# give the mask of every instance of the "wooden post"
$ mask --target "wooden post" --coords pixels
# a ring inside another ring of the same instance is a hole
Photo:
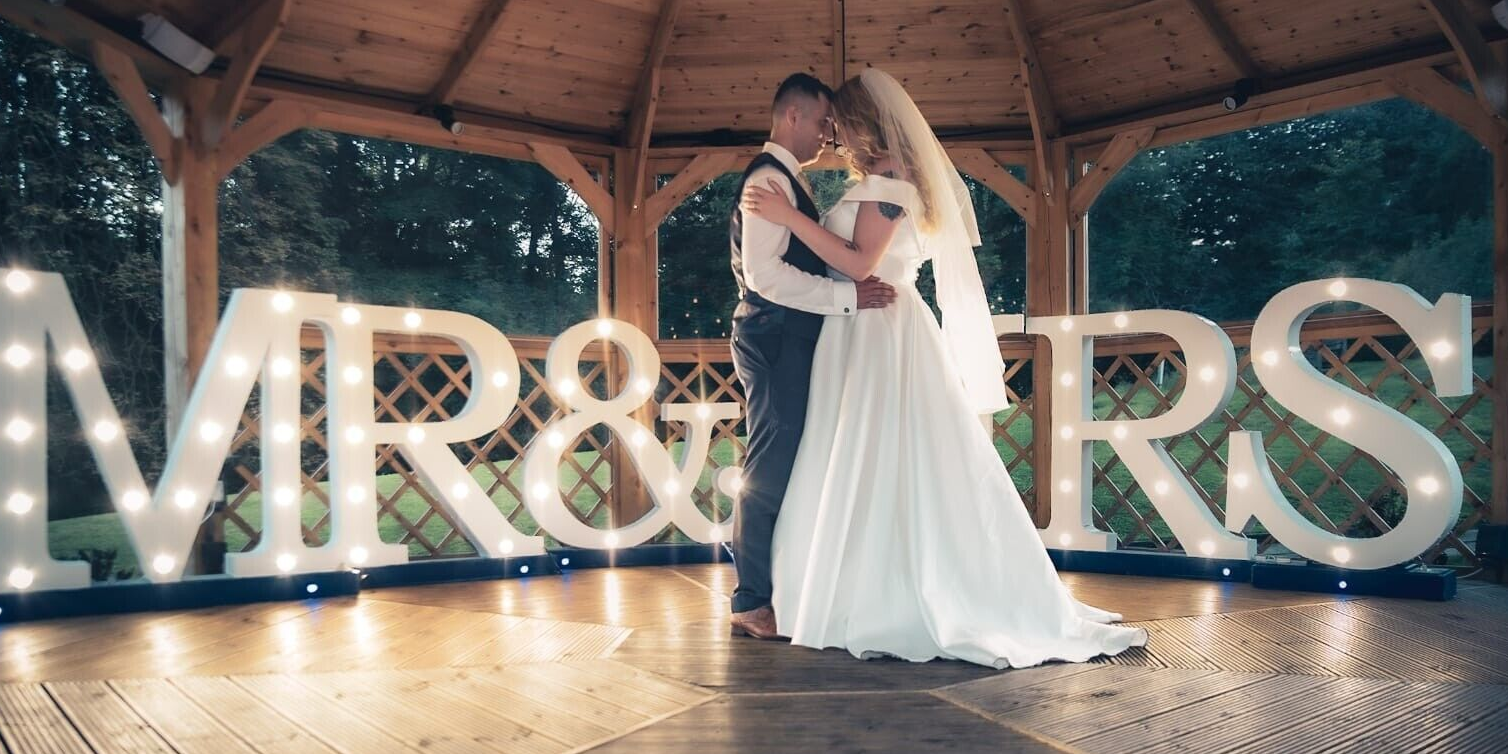
[[[1038,196],[1036,204],[1037,218],[1028,228],[1026,309],[1028,317],[1070,314],[1070,278],[1073,240],[1068,191],[1070,173],[1067,146],[1061,142],[1051,142],[1040,151],[1048,159],[1031,167],[1029,179]],[[1050,476],[1052,464],[1052,354],[1047,338],[1037,338],[1033,350],[1033,485],[1036,499],[1031,503],[1033,519],[1038,527],[1046,527],[1050,521]]]
[[[658,292],[656,227],[648,224],[642,207],[655,182],[654,172],[641,162],[647,161],[647,151],[630,148],[615,150],[613,169],[613,198],[618,222],[611,250],[613,316],[642,330],[654,340],[658,337]],[[610,505],[612,526],[616,527],[631,523],[645,514],[651,508],[651,499],[642,479],[619,442],[615,444],[619,451],[613,455],[613,493]],[[635,420],[652,428],[658,415],[654,403],[650,403],[635,413]],[[614,368],[621,372],[622,367],[615,363]],[[659,375],[652,377],[657,384]]]
[[[209,105],[213,91],[206,81],[194,80],[163,97],[164,116],[173,135],[177,178],[163,177],[162,255],[165,380],[168,440],[170,444],[178,429],[195,379],[205,360],[218,319],[218,260],[217,195],[220,179],[213,150],[207,149],[197,125]]]

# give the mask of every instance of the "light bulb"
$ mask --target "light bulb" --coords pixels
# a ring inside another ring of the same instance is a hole
[[[360,310],[352,306],[345,306],[341,311],[341,318],[344,323],[350,325],[357,324],[361,319],[361,315]]]
[[[187,510],[193,507],[197,501],[197,495],[190,489],[185,488],[177,491],[174,496],[174,502],[179,508]]]
[[[648,394],[652,392],[654,385],[648,378],[639,378],[635,383],[636,390],[641,394]]]
[[[368,551],[363,547],[352,547],[349,555],[349,559],[352,565],[363,565],[368,559]]]
[[[1124,424],[1118,423],[1114,426],[1112,432],[1113,436],[1118,439],[1125,439],[1128,435],[1128,430]]]
[[[11,570],[8,577],[9,584],[15,589],[20,590],[24,590],[30,587],[34,583],[35,573],[28,569],[18,567]]]
[[[1068,372],[1064,372],[1060,374],[1059,380],[1061,385],[1066,386],[1071,386],[1074,382],[1074,377],[1072,373]]]
[[[1073,481],[1066,479],[1064,479],[1059,482],[1059,490],[1065,493],[1071,492],[1074,488]]]
[[[535,484],[530,491],[535,500],[542,501],[547,500],[550,494],[550,487],[546,484],[542,482]]]
[[[415,311],[411,310],[404,314],[403,321],[405,326],[410,329],[416,329],[422,324],[422,317]]]
[[[417,426],[411,426],[406,433],[408,441],[415,444],[423,442],[426,436],[425,430],[421,427]]]
[[[642,428],[638,428],[633,433],[630,438],[631,445],[636,448],[641,447],[648,440],[648,432]]]
[[[1438,358],[1446,358],[1453,354],[1454,348],[1450,342],[1445,340],[1439,340],[1430,345],[1430,351],[1432,355]]]
[[[1348,582],[1344,580],[1338,581],[1338,587],[1342,590],[1348,589]]]
[[[367,499],[367,493],[363,487],[357,485],[349,488],[346,493],[347,501],[353,504],[359,504],[363,502]]]
[[[667,494],[673,496],[679,493],[680,487],[678,480],[674,479],[668,479],[664,485],[664,489]]]
[[[1427,476],[1418,480],[1418,486],[1422,492],[1429,495],[1433,495],[1440,490],[1440,483],[1434,476]]]
[[[32,424],[24,419],[18,418],[14,418],[7,424],[5,432],[8,437],[15,442],[20,443],[30,438],[33,432],[34,428]]]
[[[1341,280],[1335,280],[1327,286],[1328,293],[1332,296],[1338,297],[1346,295],[1348,287],[1345,281]]]
[[[317,584],[310,583],[305,587],[306,593],[310,594],[314,594],[318,592],[319,588]]]
[[[146,495],[143,491],[137,490],[129,490],[122,495],[121,504],[126,510],[132,512],[140,510],[145,506],[146,500]]]
[[[112,421],[104,420],[95,424],[93,428],[93,433],[96,438],[103,442],[111,442],[119,436],[120,429],[119,425]]]
[[[32,277],[27,273],[21,270],[12,269],[5,277],[5,282],[8,289],[12,292],[18,294],[24,293],[31,289],[33,285]]]
[[[237,355],[232,355],[227,358],[224,364],[226,373],[234,377],[242,376],[246,373],[247,367],[247,363],[245,359]]]
[[[704,420],[711,416],[711,410],[709,406],[705,404],[698,404],[695,411],[697,417]]]
[[[293,373],[294,369],[292,361],[285,357],[276,357],[271,364],[273,375],[276,377],[288,377]]]
[[[1160,495],[1165,494],[1169,491],[1170,487],[1169,483],[1165,480],[1158,480],[1154,485],[1155,492]]]
[[[1343,564],[1348,563],[1351,558],[1351,554],[1348,548],[1344,547],[1337,547],[1332,550],[1333,559],[1337,562]]]
[[[499,388],[504,387],[509,383],[509,376],[507,372],[502,371],[498,371],[493,373],[491,381],[494,386]]]
[[[290,554],[285,553],[278,556],[276,560],[276,565],[279,571],[286,573],[292,571],[296,565],[296,558]]]
[[[614,548],[618,546],[619,542],[619,536],[615,533],[607,533],[604,540],[607,548]]]
[[[598,319],[595,326],[596,332],[600,337],[606,337],[610,336],[613,330],[613,323],[607,319]]]
[[[1279,360],[1279,354],[1274,350],[1265,350],[1260,357],[1262,362],[1267,365],[1272,366],[1276,365]]]
[[[470,487],[464,482],[457,482],[451,487],[452,496],[460,500],[468,496]]]
[[[729,489],[736,494],[742,490],[744,483],[742,472],[730,475],[728,482]]]
[[[363,378],[363,372],[361,368],[353,365],[344,368],[342,374],[346,383],[351,384],[356,384]]]
[[[1113,320],[1113,325],[1119,329],[1125,329],[1129,324],[1129,318],[1126,314],[1122,313],[1116,315]]]
[[[292,296],[285,292],[279,292],[275,293],[271,300],[272,307],[275,311],[282,312],[288,312],[294,307],[294,301]]]
[[[89,354],[82,349],[74,347],[69,349],[65,352],[62,360],[65,367],[71,371],[77,372],[88,366],[91,361]]]
[[[1240,489],[1244,489],[1249,486],[1250,481],[1248,475],[1244,473],[1238,473],[1232,476],[1232,482],[1234,486]]]
[[[1348,409],[1341,407],[1334,410],[1331,415],[1333,420],[1338,424],[1343,426],[1349,424],[1352,417],[1351,413]]]
[[[520,574],[528,574],[530,570],[529,565],[521,565],[520,568]]]
[[[273,438],[276,442],[281,443],[291,442],[295,437],[295,431],[292,425],[285,423],[278,423],[273,428]]]
[[[30,349],[20,344],[13,344],[4,351],[4,360],[13,367],[19,369],[28,365],[32,360],[33,356]]]
[[[1060,428],[1059,433],[1061,438],[1066,440],[1068,439],[1072,439],[1074,435],[1074,431],[1073,427],[1065,425]]]
[[[161,575],[166,575],[174,569],[176,562],[174,558],[165,554],[156,556],[153,560],[152,565],[155,572]]]
[[[352,443],[359,443],[365,438],[364,430],[359,426],[353,425],[347,427],[344,431],[344,436],[347,442]]]
[[[1059,544],[1064,547],[1068,546],[1071,542],[1071,536],[1067,533],[1061,533],[1058,539]]]
[[[1213,381],[1216,375],[1216,370],[1211,366],[1205,366],[1199,369],[1198,376],[1204,382],[1209,382]]]
[[[1073,319],[1065,318],[1060,321],[1060,329],[1065,332],[1071,331],[1074,326]]]
[[[568,397],[574,394],[577,386],[574,380],[563,379],[557,382],[556,388],[558,393],[563,397]]]
[[[218,423],[206,421],[200,425],[199,434],[202,440],[206,442],[212,442],[219,439],[223,433],[223,429]]]
[[[1215,544],[1210,540],[1203,540],[1199,546],[1201,553],[1207,556],[1212,555],[1215,551]]]
[[[6,509],[11,513],[17,515],[24,515],[32,510],[34,503],[34,498],[30,495],[26,493],[17,491],[11,494],[6,503]]]
[[[506,555],[511,554],[515,548],[514,542],[510,540],[501,540],[498,546],[500,554]]]
[[[286,507],[293,504],[296,498],[296,493],[292,488],[286,487],[280,487],[274,491],[274,501],[279,506]]]
[[[555,430],[552,430],[547,433],[546,438],[547,442],[551,448],[558,449],[564,446],[564,439],[561,433]]]

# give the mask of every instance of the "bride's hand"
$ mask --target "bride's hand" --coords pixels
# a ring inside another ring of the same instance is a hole
[[[743,210],[769,222],[789,227],[799,214],[799,210],[793,205],[787,195],[783,193],[772,178],[767,183],[768,188],[752,184],[746,186],[742,199]]]

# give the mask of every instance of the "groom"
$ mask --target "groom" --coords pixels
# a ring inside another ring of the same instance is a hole
[[[786,228],[745,213],[742,207],[735,207],[730,218],[731,264],[741,294],[733,319],[732,356],[745,396],[748,439],[732,542],[738,581],[732,600],[732,632],[764,639],[778,637],[771,601],[771,547],[774,528],[801,437],[805,417],[813,354],[825,315],[853,315],[858,309],[884,307],[895,300],[895,289],[875,278],[855,283],[826,277],[827,265]],[[807,217],[818,220],[818,211],[800,170],[815,161],[834,135],[830,89],[812,76],[798,72],[785,79],[774,96],[771,138],[745,172],[735,195],[741,197],[748,181],[776,185]]]

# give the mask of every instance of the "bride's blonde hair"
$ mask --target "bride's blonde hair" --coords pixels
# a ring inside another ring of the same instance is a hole
[[[873,173],[876,165],[888,157],[893,157],[901,163],[904,177],[914,182],[923,210],[923,216],[914,220],[925,233],[935,230],[938,224],[937,209],[925,180],[916,180],[920,175],[914,145],[907,142],[892,145],[886,142],[878,107],[858,76],[846,80],[834,94],[832,100],[834,119],[844,137],[850,174],[859,179]]]

